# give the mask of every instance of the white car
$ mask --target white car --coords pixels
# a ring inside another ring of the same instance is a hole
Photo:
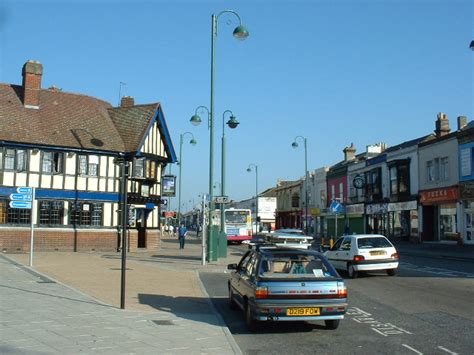
[[[335,268],[341,270],[345,270],[350,278],[357,278],[359,271],[376,271],[385,270],[389,276],[395,276],[399,263],[399,256],[393,244],[383,235],[372,235],[347,235],[340,238],[336,241],[332,248],[324,252],[324,254]]]

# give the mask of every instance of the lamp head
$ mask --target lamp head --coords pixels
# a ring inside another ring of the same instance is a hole
[[[296,141],[292,143],[292,147],[295,148],[299,147],[298,146],[298,144]]]
[[[234,29],[233,34],[234,37],[239,40],[245,40],[249,35],[249,33],[246,28],[242,25],[240,25]]]
[[[252,170],[249,166],[247,169],[247,172],[251,172]]]
[[[232,115],[227,123],[227,124],[231,129],[235,129],[240,123],[236,118],[236,117]]]
[[[474,40],[472,41],[471,41],[470,45],[470,49],[474,51]]]
[[[198,126],[202,121],[199,115],[196,114],[191,117],[190,121],[194,126]]]
[[[196,145],[197,143],[197,141],[193,138],[192,138],[189,143],[192,145]]]

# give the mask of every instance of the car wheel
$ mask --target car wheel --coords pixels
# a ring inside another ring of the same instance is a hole
[[[327,329],[333,330],[338,328],[340,321],[341,320],[325,320],[325,325]]]
[[[229,285],[229,305],[230,309],[234,310],[238,309],[238,306],[234,299],[234,297],[231,289]]]
[[[387,269],[386,272],[388,276],[395,276],[396,274],[397,269]]]
[[[352,264],[348,264],[347,267],[347,273],[349,277],[350,278],[354,279],[358,277],[358,271],[355,270],[353,265]]]
[[[252,318],[251,310],[249,305],[250,304],[246,303],[245,312],[245,322],[247,326],[247,327],[250,331],[255,332],[257,329],[257,321]]]

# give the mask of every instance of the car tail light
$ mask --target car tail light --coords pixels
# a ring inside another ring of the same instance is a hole
[[[399,258],[399,257],[398,253],[393,253],[391,256],[392,259],[394,259],[398,260]]]
[[[356,255],[353,257],[353,261],[357,262],[365,260],[365,257],[362,255]]]
[[[337,290],[338,298],[347,298],[347,288],[344,283],[340,282],[338,282],[337,285]]]
[[[264,299],[268,297],[268,288],[266,287],[257,287],[255,291],[255,298],[258,299]]]

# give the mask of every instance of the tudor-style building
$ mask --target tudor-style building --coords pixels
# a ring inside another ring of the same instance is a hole
[[[119,241],[119,221],[120,173],[117,161],[122,158],[129,163],[128,200],[130,211],[134,211],[134,217],[129,228],[130,250],[141,248],[153,249],[159,246],[160,236],[159,231],[162,175],[166,164],[176,162],[176,157],[160,103],[135,105],[132,97],[123,97],[120,107],[114,107],[105,101],[85,95],[68,93],[54,87],[47,89],[41,88],[43,68],[40,62],[28,61],[23,67],[23,85],[0,84],[0,249],[7,252],[24,252],[29,250],[31,217],[35,226],[35,250],[115,250]],[[10,208],[10,195],[22,186],[35,188],[35,199],[32,209]]]

